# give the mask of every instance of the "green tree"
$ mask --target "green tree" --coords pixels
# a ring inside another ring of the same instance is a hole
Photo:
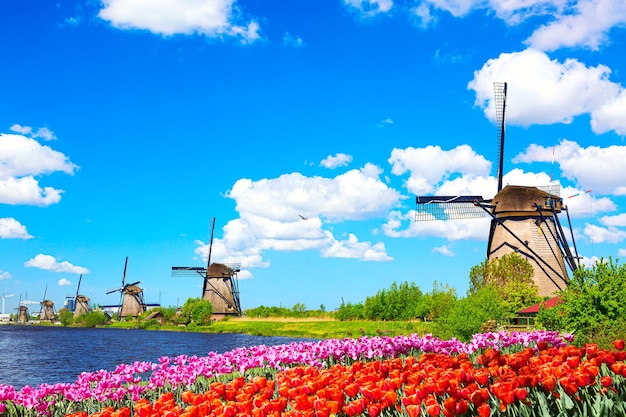
[[[346,304],[342,303],[335,314],[335,318],[341,321],[360,320],[365,319],[364,312],[364,308],[363,303],[357,303],[353,304],[349,302]]]
[[[555,307],[548,309],[541,309],[537,317],[537,321],[547,328],[569,332],[575,335],[577,344],[592,341],[609,346],[614,338],[623,338],[626,333],[626,271],[626,265],[618,265],[618,261],[610,259],[601,259],[590,268],[580,268],[575,271],[567,288],[561,292],[559,303]]]
[[[473,335],[482,332],[484,324],[493,319],[501,317],[503,313],[503,307],[499,301],[497,291],[493,285],[487,285],[459,300],[454,303],[449,313],[437,320],[436,325],[438,336],[446,338],[455,337],[463,341],[469,341]]]
[[[364,314],[366,319],[371,320],[408,320],[413,319],[418,316],[417,312],[419,311],[423,295],[422,291],[413,283],[405,282],[399,285],[394,281],[389,288],[379,291],[376,295],[366,298],[364,305]]]
[[[68,326],[72,325],[74,321],[74,316],[73,312],[72,312],[66,308],[62,308],[58,310],[57,315],[58,313],[58,318],[62,325],[67,327]]]
[[[485,261],[478,265],[471,268],[470,273],[469,294],[472,294],[487,286],[493,286],[503,307],[502,318],[515,316],[517,311],[539,302],[541,298],[538,294],[538,288],[532,278],[534,271],[532,265],[525,259],[514,251],[501,257]]]
[[[75,318],[74,322],[78,325],[86,327],[91,327],[91,328],[106,324],[108,321],[108,317],[101,311],[93,311],[81,315]]]
[[[428,321],[435,321],[441,318],[445,318],[453,308],[457,298],[456,290],[446,284],[442,284],[436,281],[434,281],[432,292],[424,294],[424,299],[420,306],[419,317],[423,317]]]
[[[210,301],[197,298],[189,298],[182,307],[181,312],[181,318],[184,322],[199,325],[207,325],[211,323],[213,311],[213,307]]]

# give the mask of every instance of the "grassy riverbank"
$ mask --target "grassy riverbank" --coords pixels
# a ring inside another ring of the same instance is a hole
[[[308,318],[304,319],[288,318],[251,318],[243,317],[214,322],[207,326],[191,326],[187,327],[161,326],[148,327],[146,330],[195,331],[193,332],[246,334],[260,336],[281,336],[299,338],[314,338],[321,339],[368,336],[382,335],[387,336],[418,334],[422,335],[430,332],[429,323],[414,321],[393,322],[375,321],[342,321],[324,318]],[[129,322],[117,322],[107,325],[111,327],[128,328],[136,328],[138,323],[131,321]]]

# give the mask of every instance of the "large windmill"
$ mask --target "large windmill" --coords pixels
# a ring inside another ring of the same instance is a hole
[[[216,318],[222,318],[226,316],[242,316],[242,311],[239,296],[239,292],[237,274],[241,268],[241,264],[233,264],[211,263],[211,255],[215,222],[215,217],[213,219],[210,242],[206,267],[172,267],[172,276],[201,276],[203,279],[202,299],[210,301],[213,307],[213,316]]]
[[[80,295],[80,287],[82,279],[82,273],[79,278],[76,294],[74,300],[74,317],[88,313],[92,310],[89,304],[90,298],[84,295]]]
[[[128,263],[128,256],[126,258],[121,286],[115,289],[110,290],[105,294],[110,294],[116,292],[120,292],[120,300],[118,314],[118,318],[121,319],[127,317],[127,316],[136,317],[146,311],[146,306],[143,295],[143,289],[137,285],[139,281],[128,284],[125,283]]]
[[[574,252],[576,248],[567,207],[559,195],[560,191],[558,186],[537,187],[518,185],[502,186],[504,153],[506,100],[507,96],[507,82],[494,82],[498,150],[498,184],[497,193],[491,200],[478,196],[416,196],[416,221],[425,221],[467,219],[487,216],[491,217],[487,250],[487,260],[491,260],[512,252],[518,253],[530,262],[534,270],[533,279],[539,289],[539,296],[553,296],[557,292],[565,289],[569,282],[567,267],[572,271],[578,268],[578,255],[572,252],[558,215],[566,212]]]
[[[54,302],[46,298],[47,290],[47,285],[46,285],[43,298],[41,302],[40,319],[42,321],[49,321],[51,322],[56,320],[56,313],[55,309]]]

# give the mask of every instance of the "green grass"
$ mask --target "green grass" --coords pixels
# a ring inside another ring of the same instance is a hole
[[[334,320],[298,319],[255,319],[241,318],[215,322],[202,330],[211,333],[235,333],[265,336],[278,336],[325,339],[330,338],[358,337],[362,335],[373,336],[379,335],[383,336],[409,335],[414,333],[423,334],[429,333],[430,329],[428,323],[413,322],[340,321]]]
[[[265,318],[253,319],[245,318],[233,318],[214,322],[207,326],[193,326],[183,327],[171,325],[161,326],[150,326],[145,330],[158,330],[192,332],[244,334],[259,336],[280,336],[298,338],[308,338],[323,339],[352,337],[357,338],[363,335],[370,336],[391,336],[417,334],[422,335],[432,332],[430,324],[416,321],[343,321],[322,318],[318,319],[312,318],[303,319],[291,318]],[[114,322],[102,327],[121,328],[138,328],[137,321]]]

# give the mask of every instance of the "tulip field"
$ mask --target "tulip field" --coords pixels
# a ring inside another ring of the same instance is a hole
[[[541,417],[564,416],[626,416],[626,353],[623,340],[616,340],[612,349],[603,349],[594,344],[575,346],[571,335],[545,331],[476,334],[469,343],[427,336],[363,337],[241,348],[220,354],[212,352],[202,357],[191,356],[161,357],[157,363],[141,362],[118,365],[116,369],[81,373],[75,382],[17,389],[7,385],[0,385],[0,416],[127,417],[187,417],[370,416],[480,416]]]

